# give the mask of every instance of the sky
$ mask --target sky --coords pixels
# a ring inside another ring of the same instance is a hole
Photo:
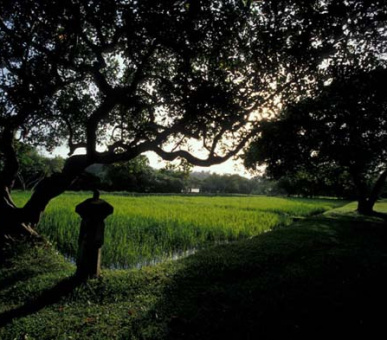
[[[200,172],[202,171],[221,174],[237,174],[241,176],[247,177],[251,177],[251,174],[245,170],[241,160],[236,160],[231,159],[221,164],[215,165],[208,167],[201,167],[195,166],[192,171],[196,172]],[[148,157],[148,158],[152,167],[156,168],[160,168],[164,167],[166,163],[158,156],[152,152],[148,152],[144,154]]]
[[[252,174],[245,170],[241,160],[230,159],[222,164],[215,165],[208,167],[200,167],[196,166],[191,170],[194,172],[202,172],[202,171],[220,174],[237,174],[241,176],[251,178]],[[148,157],[151,167],[156,168],[162,168],[167,164],[159,156],[152,152],[143,153]],[[52,157],[55,156],[60,156],[67,159],[68,148],[64,146],[60,146],[55,149],[51,154],[43,150],[41,152],[46,156]]]

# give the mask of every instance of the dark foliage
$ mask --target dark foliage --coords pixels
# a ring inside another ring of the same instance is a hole
[[[251,145],[246,155],[245,161],[248,166],[252,167],[256,164],[267,164],[267,172],[274,178],[278,179],[285,176],[297,183],[303,178],[318,178],[317,185],[322,186],[328,182],[335,183],[339,178],[342,186],[350,178],[352,184],[346,184],[356,188],[360,211],[362,202],[368,203],[371,210],[380,192],[387,175],[387,165],[386,161],[387,151],[387,90],[384,85],[387,74],[387,70],[379,68],[371,72],[358,74],[335,81],[324,89],[318,97],[309,99],[288,107],[275,119],[262,125],[262,132]]]
[[[371,70],[385,49],[386,3],[374,0],[314,1],[172,0],[155,1],[97,0],[63,1],[6,0],[0,3],[0,156],[4,162],[0,180],[0,211],[7,226],[21,222],[34,226],[50,200],[64,191],[89,166],[95,163],[110,164],[133,159],[146,151],[153,151],[166,160],[185,159],[190,163],[203,166],[219,163],[237,154],[259,127],[261,114],[274,114],[279,105],[314,93],[327,78],[336,78],[339,66],[347,72],[357,69]],[[26,142],[50,148],[66,142],[70,154],[61,173],[44,180],[24,207],[17,211],[10,195],[19,167],[14,147],[16,136]],[[207,155],[200,157],[196,150],[199,143]],[[74,153],[84,149],[84,154]]]

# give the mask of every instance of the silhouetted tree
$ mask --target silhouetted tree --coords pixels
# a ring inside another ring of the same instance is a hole
[[[275,119],[263,124],[261,133],[251,145],[246,155],[246,164],[251,167],[257,164],[267,164],[267,172],[272,177],[278,179],[284,176],[288,177],[303,173],[310,177],[315,176],[325,181],[335,181],[341,176],[349,175],[357,191],[358,211],[367,214],[371,213],[387,177],[387,89],[385,85],[387,70],[380,68],[370,72],[362,73],[338,80],[333,81],[318,97],[306,100],[288,107]],[[305,187],[312,182],[306,179],[303,187],[307,193],[310,189]]]
[[[334,64],[345,62],[348,51],[359,56],[355,61],[359,67],[367,67],[379,52],[379,36],[385,37],[381,25],[385,17],[385,4],[381,1],[306,1],[177,0],[80,0],[76,1],[28,0],[5,0],[0,2],[0,150],[4,163],[0,179],[0,229],[3,234],[31,233],[50,200],[61,193],[89,166],[95,163],[109,164],[131,160],[146,151],[153,151],[167,161],[182,158],[195,165],[204,166],[222,162],[238,153],[253,134],[259,124],[258,115],[275,109],[279,102],[285,103],[288,98],[307,94],[320,82],[320,75],[334,76]],[[11,191],[19,166],[14,147],[15,136],[49,149],[66,141],[69,149],[69,156],[61,173],[45,178],[36,188],[30,200],[21,208],[17,208],[11,199]],[[208,154],[202,158],[197,157],[191,141],[199,141]],[[83,148],[84,154],[74,152]]]

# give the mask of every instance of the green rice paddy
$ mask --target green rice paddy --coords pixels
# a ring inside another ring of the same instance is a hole
[[[104,267],[127,268],[139,266],[182,255],[213,244],[230,242],[239,239],[252,237],[278,226],[290,224],[294,217],[301,217],[323,212],[343,204],[340,200],[321,200],[280,198],[257,196],[210,197],[206,196],[130,196],[106,194],[100,196],[115,207],[114,214],[106,219],[105,242],[103,248],[102,263]],[[91,198],[91,193],[66,193],[52,200],[48,207],[37,230],[46,237],[66,256],[73,259],[76,257],[80,218],[75,212],[75,206],[87,198]],[[28,199],[29,193],[17,192],[14,197],[16,204],[22,204]]]

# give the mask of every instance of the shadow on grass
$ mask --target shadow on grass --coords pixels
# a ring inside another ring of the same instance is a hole
[[[371,215],[372,216],[383,219],[386,223],[387,221],[387,213],[383,213],[374,211]]]
[[[342,219],[313,218],[307,221],[233,245],[220,246],[212,250],[204,251],[184,260],[184,266],[175,276],[173,282],[165,289],[163,297],[152,313],[163,313],[166,319],[167,339],[278,339],[285,337],[289,339],[318,338],[330,336],[372,336],[385,329],[385,316],[383,312],[387,303],[387,232],[385,225]]]
[[[54,304],[64,297],[72,293],[76,287],[80,286],[84,281],[75,276],[64,279],[51,288],[44,291],[41,295],[36,298],[26,302],[25,304],[20,307],[5,312],[0,315],[0,328],[3,327],[14,320],[19,318],[24,317],[37,312],[46,307]]]
[[[21,273],[17,272],[10,276],[5,278],[0,278],[0,292],[3,288],[4,289],[13,285],[18,282],[23,281],[29,278],[34,275],[34,271],[32,270],[30,271],[26,270],[25,270]]]
[[[340,337],[344,339],[362,336],[367,339],[375,338],[385,329],[385,316],[383,311],[387,303],[387,227],[380,220],[366,219],[348,214],[335,214],[303,219],[292,225],[246,240],[201,251],[192,256],[161,267],[117,273],[106,271],[107,275],[100,282],[90,282],[97,294],[89,297],[86,292],[72,296],[71,301],[83,297],[77,303],[73,303],[68,314],[60,313],[60,318],[50,314],[37,319],[43,330],[37,334],[42,335],[49,319],[49,324],[59,325],[75,338],[100,338],[104,338],[163,339],[174,340],[183,339],[312,339]],[[22,306],[11,311],[0,314],[0,327],[17,319],[34,313],[57,302],[62,298],[70,295],[80,282],[71,277],[59,282]],[[81,320],[83,316],[100,315],[100,323],[90,324]],[[85,309],[85,298],[95,302],[92,313]],[[14,330],[3,334],[16,334],[25,324],[15,324]],[[38,251],[37,268],[41,267],[40,257],[45,255]],[[56,263],[52,262],[48,267],[57,269]]]

